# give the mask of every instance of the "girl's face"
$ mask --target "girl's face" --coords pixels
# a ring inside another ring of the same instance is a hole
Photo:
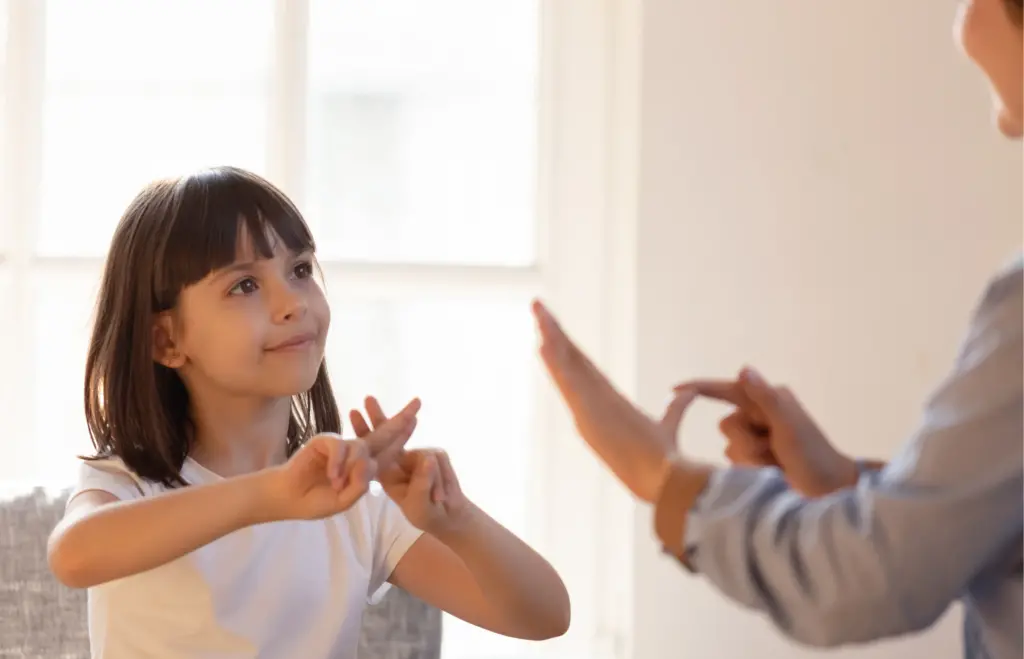
[[[1024,130],[1024,57],[1022,53],[1024,42],[1021,25],[1014,20],[1005,0],[961,0],[954,31],[957,39],[966,55],[980,68],[987,78],[992,89],[995,117],[1000,131],[1008,137],[1020,138]]]
[[[308,391],[315,381],[321,363],[330,322],[330,311],[323,292],[313,277],[314,266],[312,253],[292,253],[276,240],[273,258],[260,258],[243,231],[239,233],[240,243],[235,263],[212,273],[181,292],[177,308],[163,319],[158,333],[165,331],[173,350],[157,350],[175,359],[173,364],[161,361],[177,370],[191,391],[214,389],[230,395],[265,398],[283,398]]]

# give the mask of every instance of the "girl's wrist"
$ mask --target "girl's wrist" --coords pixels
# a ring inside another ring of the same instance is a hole
[[[290,518],[286,503],[287,498],[282,492],[284,485],[282,481],[283,471],[278,468],[274,467],[230,479],[237,483],[248,503],[245,508],[245,514],[248,525],[253,525],[285,520]]]
[[[455,513],[449,513],[428,528],[422,529],[450,547],[472,534],[483,514],[481,510],[471,502],[467,502],[463,508]]]

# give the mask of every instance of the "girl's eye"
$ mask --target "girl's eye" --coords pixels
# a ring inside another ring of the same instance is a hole
[[[296,264],[294,270],[295,277],[299,279],[307,279],[313,275],[313,268],[311,262],[306,261]]]
[[[256,291],[258,287],[254,279],[249,277],[238,282],[235,286],[231,288],[228,294],[232,296],[237,296],[241,295],[243,296],[250,295]]]

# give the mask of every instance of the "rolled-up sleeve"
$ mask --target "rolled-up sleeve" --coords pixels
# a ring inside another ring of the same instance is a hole
[[[922,629],[935,622],[971,581],[1021,537],[1024,508],[1022,472],[1022,371],[1022,281],[1019,267],[994,282],[980,304],[953,371],[928,402],[918,430],[902,452],[881,471],[864,473],[855,487],[810,501],[789,489],[778,469],[730,469],[716,472],[688,515],[683,543],[690,566],[737,603],[767,613],[779,628],[799,642],[823,647],[862,642]]]

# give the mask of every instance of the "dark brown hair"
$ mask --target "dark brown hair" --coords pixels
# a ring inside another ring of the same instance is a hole
[[[119,458],[139,477],[171,487],[186,484],[180,472],[193,440],[188,391],[175,371],[154,361],[152,330],[156,315],[175,308],[181,290],[235,261],[239,231],[244,228],[256,253],[266,258],[273,257],[272,235],[293,251],[314,250],[315,242],[300,212],[279,189],[255,174],[232,167],[222,167],[148,185],[130,204],[115,230],[105,264],[85,370],[85,415],[96,454],[85,459]],[[294,397],[286,441],[289,455],[318,432],[341,432],[341,421],[324,362],[311,389]]]

